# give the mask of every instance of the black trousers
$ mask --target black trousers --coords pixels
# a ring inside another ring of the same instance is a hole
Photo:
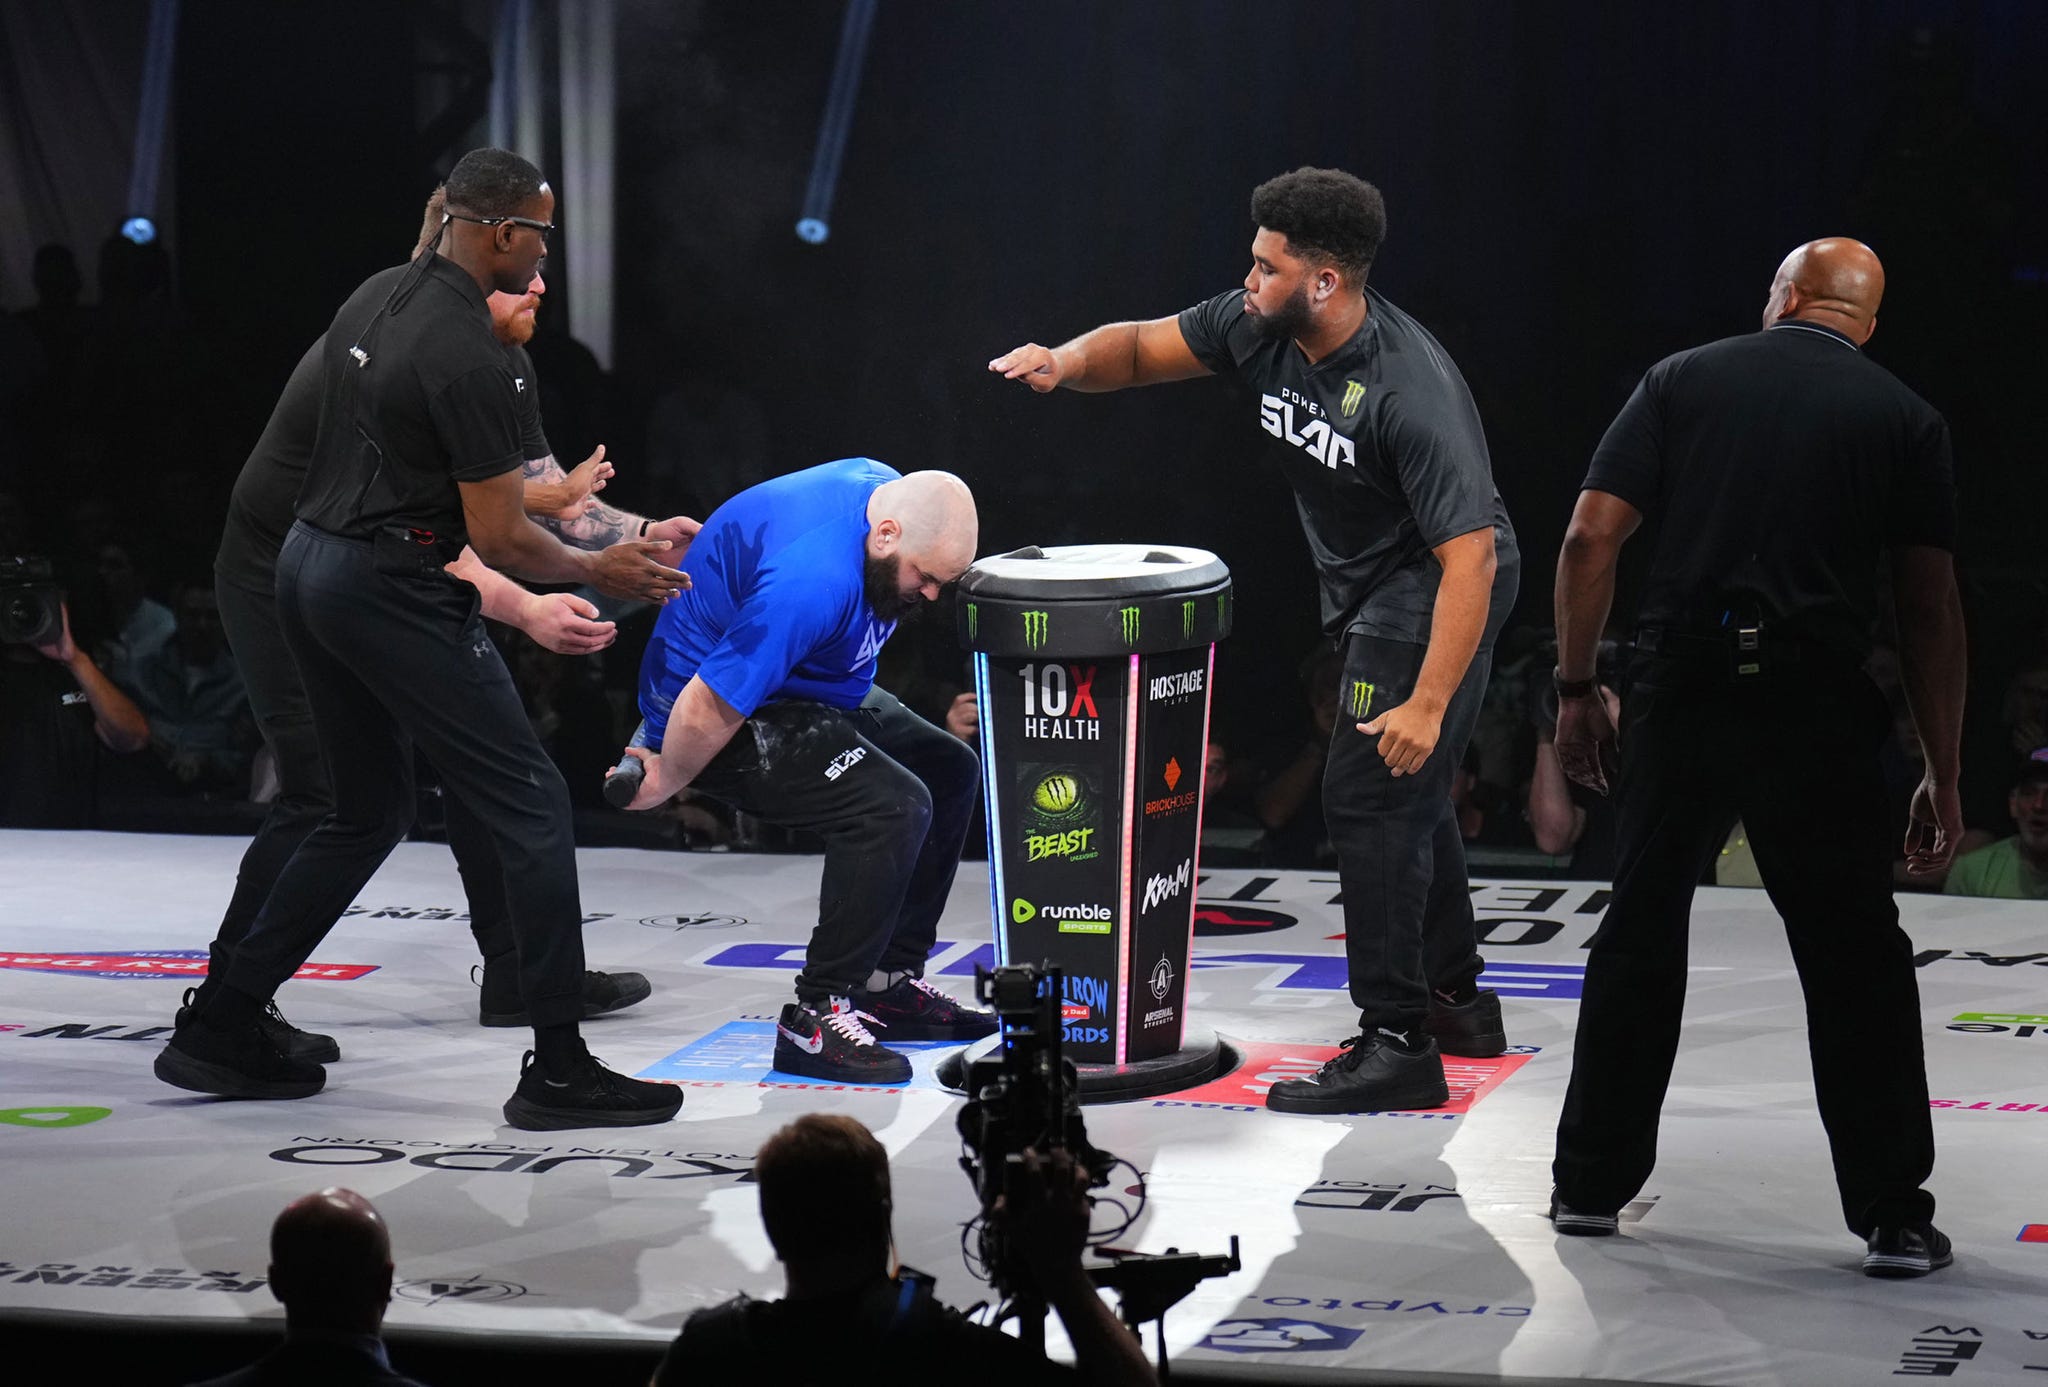
[[[921,975],[956,873],[979,782],[979,759],[969,746],[911,711],[877,686],[855,711],[795,699],[762,705],[695,780],[692,786],[775,825],[819,834],[826,843],[817,922],[795,990],[809,1003],[864,987],[876,969]]]
[[[1422,644],[1354,634],[1346,637],[1338,716],[1325,769],[1323,802],[1330,838],[1338,856],[1351,1001],[1360,1009],[1360,1029],[1420,1032],[1426,1022],[1429,989],[1455,990],[1476,978],[1484,965],[1477,951],[1467,868],[1450,792],[1477,720],[1490,669],[1490,649],[1480,649],[1444,713],[1438,743],[1418,774],[1395,777],[1377,751],[1378,739],[1355,728],[1411,697],[1427,650]]]
[[[232,949],[223,980],[235,989],[267,999],[305,960],[411,825],[414,809],[412,750],[415,742],[439,770],[451,794],[473,809],[497,851],[520,959],[521,994],[537,1027],[580,1020],[583,955],[571,816],[566,787],[534,736],[506,666],[484,632],[475,588],[438,570],[409,573],[381,572],[371,546],[297,524],[290,532],[279,558],[276,600],[278,620],[303,683],[334,798],[333,809],[294,850],[243,938]]]
[[[1804,669],[1755,687],[1734,687],[1726,667],[1639,655],[1623,692],[1616,879],[1612,899],[1589,953],[1571,1079],[1559,1128],[1554,1174],[1561,1202],[1588,1212],[1616,1212],[1642,1189],[1654,1164],[1660,1110],[1675,1059],[1686,987],[1689,912],[1695,884],[1713,859],[1730,816],[1739,812],[1770,899],[1784,921],[1806,1005],[1811,1064],[1846,1223],[1860,1237],[1877,1225],[1929,1219],[1935,1204],[1923,1189],[1934,1155],[1913,955],[1892,897],[1893,833],[1878,756],[1891,721],[1882,695],[1860,671]]]
[[[209,973],[221,975],[234,948],[243,939],[293,853],[334,806],[332,785],[321,753],[306,692],[278,620],[274,591],[259,591],[217,577],[216,592],[224,630],[245,682],[251,709],[274,760],[280,788],[239,864],[236,886],[210,949]],[[517,948],[504,888],[503,867],[488,829],[458,796],[446,796],[448,837],[468,899],[471,929],[486,960]]]

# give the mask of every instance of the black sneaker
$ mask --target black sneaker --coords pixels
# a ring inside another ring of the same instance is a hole
[[[1548,1216],[1553,1223],[1557,1232],[1563,1235],[1593,1237],[1615,1235],[1618,1231],[1618,1215],[1589,1213],[1574,1209],[1563,1203],[1553,1188]]]
[[[1419,1049],[1406,1049],[1384,1032],[1377,1031],[1343,1040],[1340,1054],[1327,1062],[1312,1076],[1275,1082],[1267,1093],[1267,1108],[1280,1112],[1337,1114],[1437,1108],[1448,1102],[1448,1090],[1437,1043],[1426,1037]]]
[[[586,971],[583,976],[583,1020],[631,1007],[651,995],[651,985],[644,975],[633,972],[612,973]],[[531,1025],[529,1013],[518,999],[516,979],[509,990],[509,1003],[493,995],[497,989],[485,985],[479,1006],[479,1024],[488,1027],[527,1027]],[[472,980],[482,984],[489,971],[485,965],[472,966]]]
[[[1490,989],[1479,989],[1473,998],[1461,1004],[1450,1002],[1435,991],[1430,994],[1426,1030],[1437,1042],[1442,1053],[1466,1058],[1491,1058],[1504,1054],[1507,1047],[1501,1008],[1497,993]]]
[[[1883,1278],[1905,1278],[1922,1276],[1951,1265],[1954,1259],[1950,1240],[1929,1222],[1892,1227],[1878,1227],[1869,1236],[1862,1269],[1867,1276]]]
[[[876,992],[857,990],[850,997],[856,1009],[885,1025],[890,1040],[972,1041],[994,1033],[1000,1024],[996,1013],[961,1003],[920,978],[908,976],[890,988]]]
[[[778,1018],[774,1068],[786,1074],[860,1084],[891,1084],[908,1082],[912,1074],[909,1059],[882,1046],[863,1023],[875,1019],[855,1009],[848,998],[836,997],[817,1009],[800,1002],[784,1005]]]
[[[272,1001],[258,1019],[257,1026],[276,1048],[287,1057],[323,1065],[340,1061],[341,1055],[338,1044],[333,1037],[303,1030],[292,1025]],[[196,987],[185,990],[182,1004],[174,1018],[174,1026],[182,1029],[190,1018],[198,991]]]
[[[519,1084],[502,1109],[506,1124],[526,1131],[650,1125],[669,1121],[677,1114],[685,1096],[677,1086],[632,1079],[609,1069],[586,1051],[565,1081],[548,1080],[531,1050],[524,1056]]]
[[[324,1087],[325,1071],[319,1064],[283,1054],[256,1020],[234,1029],[216,1028],[198,1016],[189,1016],[154,1061],[154,1072],[162,1082],[191,1091],[238,1099],[296,1099],[317,1093]]]

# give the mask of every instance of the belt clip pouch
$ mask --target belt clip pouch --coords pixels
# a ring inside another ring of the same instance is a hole
[[[1768,652],[1761,623],[1735,628],[1730,649],[1732,678],[1738,683],[1752,682],[1769,676]]]
[[[441,574],[447,560],[443,552],[443,545],[432,531],[417,528],[385,527],[377,530],[372,541],[374,566],[379,573],[405,577],[435,576]]]

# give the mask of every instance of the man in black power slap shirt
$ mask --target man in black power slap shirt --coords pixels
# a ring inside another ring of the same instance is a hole
[[[1497,995],[1482,989],[1465,861],[1448,791],[1478,714],[1494,640],[1515,599],[1520,564],[1514,534],[1493,484],[1484,434],[1467,386],[1441,346],[1415,321],[1364,283],[1386,228],[1380,192],[1343,171],[1304,168],[1263,183],[1253,195],[1253,265],[1244,285],[1167,319],[1106,325],[1052,350],[1030,343],[992,361],[989,368],[1043,393],[1057,387],[1096,392],[1225,372],[1257,394],[1257,420],[1291,485],[1320,578],[1325,629],[1344,651],[1339,704],[1350,720],[1333,734],[1325,776],[1325,815],[1340,862],[1351,997],[1360,1010],[1360,1033],[1314,1076],[1274,1084],[1267,1105],[1281,1111],[1332,1113],[1437,1107],[1448,1100],[1440,1053],[1491,1057],[1506,1049]]]
[[[583,1013],[580,914],[566,788],[537,743],[504,663],[482,629],[477,589],[445,571],[471,538],[483,560],[543,581],[588,582],[611,594],[665,601],[688,579],[653,558],[669,541],[630,541],[595,553],[567,548],[524,516],[516,379],[492,330],[485,294],[524,290],[544,257],[555,197],[532,164],[501,150],[469,153],[450,174],[441,251],[371,277],[339,311],[324,340],[319,432],[293,526],[277,558],[277,614],[310,702],[322,754],[333,778],[335,807],[292,856],[250,928],[156,1061],[157,1076],[179,1087],[237,1097],[297,1098],[319,1091],[326,1075],[319,1065],[280,1053],[258,1024],[277,987],[296,972],[411,823],[411,745],[417,741],[455,793],[479,814],[497,845],[518,943],[521,991],[535,1029],[535,1052],[504,1112],[511,1125],[540,1129],[651,1124],[674,1116],[681,1095],[613,1073],[588,1054],[577,1031]]]
[[[324,336],[311,346],[294,369],[260,438],[238,476],[216,561],[216,590],[224,627],[249,690],[251,705],[276,764],[279,790],[241,862],[236,888],[210,949],[210,972],[221,972],[295,850],[334,804],[302,681],[279,626],[274,599],[276,564],[317,439]],[[525,508],[537,521],[580,548],[598,548],[623,534],[686,542],[696,522],[680,516],[656,524],[597,502],[594,495],[611,471],[599,453],[565,476],[544,434],[532,363],[524,351],[546,282],[537,273],[523,294],[492,293],[488,300],[494,334],[505,346],[513,371],[522,440]],[[448,834],[468,898],[471,927],[483,956],[481,1020],[488,1025],[527,1024],[517,990],[517,955],[501,865],[487,829],[461,799],[447,798]],[[586,600],[569,593],[534,594],[485,566],[468,549],[449,571],[478,587],[484,616],[518,627],[556,653],[585,654],[608,647],[616,632]],[[585,973],[585,1015],[614,1012],[644,999],[652,989],[639,974]],[[295,1057],[331,1064],[341,1057],[334,1038],[297,1029],[273,1008],[258,1023],[278,1048]],[[415,259],[439,239],[445,226],[445,188],[429,197]]]

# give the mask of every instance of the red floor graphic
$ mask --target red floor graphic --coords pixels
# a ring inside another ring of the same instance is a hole
[[[1200,1086],[1169,1095],[1182,1101],[1264,1105],[1269,1086],[1279,1080],[1311,1074],[1340,1050],[1332,1045],[1232,1040],[1233,1047],[1243,1056],[1243,1063],[1231,1073]],[[1527,1052],[1486,1059],[1445,1057],[1444,1065],[1451,1096],[1448,1104],[1429,1111],[1450,1115],[1463,1114],[1533,1057]]]

